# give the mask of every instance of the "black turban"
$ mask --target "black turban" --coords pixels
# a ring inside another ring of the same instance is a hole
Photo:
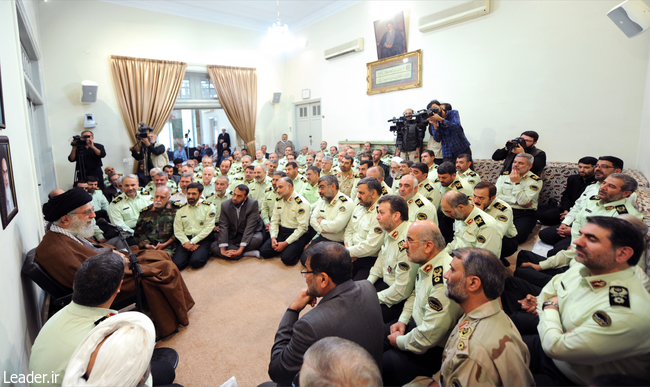
[[[43,205],[43,214],[46,221],[50,222],[58,220],[63,216],[84,205],[92,201],[92,196],[82,188],[76,187],[62,194],[52,197],[48,202]]]
[[[180,158],[175,158],[173,161],[174,165],[179,164],[180,164],[184,161]]]

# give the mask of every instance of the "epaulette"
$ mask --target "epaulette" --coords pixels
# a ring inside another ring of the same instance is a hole
[[[212,204],[211,203],[206,201],[202,201],[201,204],[208,205],[208,206]]]
[[[505,211],[507,208],[506,206],[500,203],[497,203],[493,206],[497,209],[501,211]]]
[[[472,171],[473,172],[470,172],[467,174],[473,177],[479,176],[474,172]]]
[[[296,196],[295,199],[296,203],[301,204],[302,204],[302,201],[299,196]]]
[[[280,201],[282,199],[279,195],[276,199],[276,201]]]
[[[538,181],[542,179],[541,178],[534,174],[531,174],[530,177],[534,180]]]
[[[388,191],[385,189],[387,188],[382,186],[382,195],[384,195],[388,194]]]
[[[179,192],[179,190],[174,190],[171,195],[173,195]]]
[[[339,198],[341,201],[342,202],[346,202],[348,200],[344,195],[340,195],[342,196],[339,196]]]
[[[358,173],[357,175],[356,173],[354,176],[355,179],[358,179],[359,177]]]
[[[623,214],[627,214],[628,213],[627,209],[625,205],[618,205],[620,206],[616,206],[616,210],[619,215]]]
[[[622,286],[610,286],[609,291],[609,296],[610,306],[620,306],[630,308],[629,292],[627,288]]]
[[[437,177],[434,181],[434,183],[439,183],[440,181],[439,177],[438,179]]]
[[[428,191],[432,191],[433,189],[433,187],[428,183],[424,185],[425,189]]]
[[[150,192],[147,190],[142,190],[141,193],[143,195],[150,195]]]
[[[268,187],[264,192],[268,192],[272,191],[273,188],[272,187]]]
[[[510,173],[510,171],[505,171],[500,175],[509,175]]]
[[[435,286],[439,284],[443,284],[443,268],[442,266],[438,266],[433,270],[432,277],[432,285]]]
[[[481,227],[485,225],[485,222],[480,215],[477,215],[474,219],[477,225],[477,226]]]
[[[172,205],[178,208],[181,208],[183,205],[178,202],[174,201],[172,201]]]
[[[119,196],[115,198],[114,198],[112,202],[110,203],[117,203],[121,201],[123,199],[121,198],[123,197]]]
[[[464,188],[463,187],[462,183],[460,181],[456,181],[454,184],[455,188],[460,189]]]
[[[206,198],[206,199],[215,195],[217,193],[212,192],[214,193],[212,193],[204,198]]]
[[[153,205],[154,204],[152,204],[148,206],[143,208],[143,209],[140,210],[140,213],[142,213],[148,210],[152,209]]]
[[[419,207],[423,207],[424,205],[424,204],[421,200],[421,198],[420,200],[419,198],[415,200],[416,205]]]
[[[589,200],[600,200],[600,197],[598,195],[594,195],[590,197]]]

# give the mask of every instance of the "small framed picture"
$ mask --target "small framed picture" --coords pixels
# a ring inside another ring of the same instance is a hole
[[[0,192],[0,215],[3,229],[5,229],[18,212],[17,200],[13,169],[13,165],[8,137],[4,136],[0,136],[0,166],[1,176],[0,181],[2,185]]]

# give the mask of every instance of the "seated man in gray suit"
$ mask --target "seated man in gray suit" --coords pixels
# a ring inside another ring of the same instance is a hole
[[[269,373],[272,380],[281,385],[290,385],[302,366],[304,354],[312,344],[324,337],[335,336],[349,340],[358,344],[370,353],[380,369],[382,359],[383,321],[376,291],[371,283],[367,281],[352,282],[352,261],[346,248],[336,242],[322,242],[307,249],[307,259],[302,273],[307,283],[307,289],[302,290],[286,311],[280,323],[272,349]],[[308,304],[314,308],[299,318],[300,313]],[[323,298],[316,306],[318,297]]]
[[[258,258],[260,257],[258,250],[263,243],[262,226],[258,202],[253,199],[248,197],[249,189],[246,185],[242,184],[235,187],[232,198],[221,203],[221,211],[219,221],[219,232],[217,240],[211,244],[210,249],[213,255],[226,259],[238,260],[243,256],[252,256]]]

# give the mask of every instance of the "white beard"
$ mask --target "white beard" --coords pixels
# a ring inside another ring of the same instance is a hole
[[[89,224],[85,223],[88,221],[79,219],[75,217],[72,221],[68,229],[68,231],[74,234],[87,238],[93,237],[94,233],[94,220]]]

